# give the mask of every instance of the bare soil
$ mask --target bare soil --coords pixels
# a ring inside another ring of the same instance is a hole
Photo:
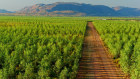
[[[82,57],[80,61],[79,70],[78,69],[77,79],[127,79],[124,73],[122,72],[120,68],[117,67],[116,63],[113,62],[113,60],[109,54],[107,50],[107,48],[105,48],[104,44],[100,37],[100,36],[93,25],[92,22],[88,22],[87,29],[84,42],[83,49]]]

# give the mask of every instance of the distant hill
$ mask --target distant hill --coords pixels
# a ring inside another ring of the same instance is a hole
[[[38,4],[28,7],[26,7],[22,9],[19,11],[16,12],[19,13],[32,14],[41,15],[56,16],[117,16],[120,14],[118,13],[113,9],[107,6],[101,5],[96,5],[84,4],[76,3],[56,2],[58,3],[48,4]]]
[[[102,5],[94,5],[81,3],[65,2],[56,2],[58,3],[48,4],[36,4],[32,6],[26,7],[18,11],[16,11],[15,15],[26,15],[41,16],[39,15],[44,16],[140,16],[140,9],[135,8],[123,7],[110,7]],[[10,11],[2,10],[0,13],[11,13]]]
[[[140,9],[136,8],[124,7],[120,6],[118,7],[114,7],[112,8],[123,16],[140,16]]]
[[[0,13],[13,13],[15,12],[4,10],[5,9],[0,9]]]

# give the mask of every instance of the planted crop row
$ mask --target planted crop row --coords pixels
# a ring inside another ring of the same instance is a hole
[[[123,21],[95,21],[94,24],[96,28],[100,34],[107,47],[109,48],[109,50],[114,57],[114,58],[120,65],[120,66],[122,69],[126,74],[130,74],[131,78],[132,79],[139,79],[140,77],[140,35],[139,37],[140,31],[140,22]]]
[[[78,67],[79,59],[81,56],[82,42],[83,44],[84,35],[86,28],[86,22],[82,20],[78,20],[66,18],[62,18],[58,20],[59,19],[49,17],[47,18],[39,17],[33,18],[35,17],[11,17],[13,18],[7,17],[1,17],[0,22],[0,79],[68,79],[66,78],[72,79],[76,77]]]

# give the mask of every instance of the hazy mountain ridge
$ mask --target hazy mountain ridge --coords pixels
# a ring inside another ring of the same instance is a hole
[[[65,2],[67,3],[63,2],[56,2],[58,3],[48,4],[38,4],[28,7],[26,7],[16,12],[18,13],[33,14],[46,15],[51,16],[56,15],[60,16],[58,15],[63,15],[70,16],[68,15],[75,16],[116,16],[120,14],[118,13],[113,9],[107,6],[101,5],[94,5],[79,3]]]
[[[119,6],[117,7],[113,7],[114,11],[115,9],[116,11],[124,16],[140,16],[140,9],[136,8],[132,8],[128,7]]]
[[[107,6],[101,5],[94,5],[81,3],[67,2],[55,2],[57,3],[49,4],[36,4],[32,6],[26,7],[18,11],[16,11],[16,14],[34,15],[49,16],[140,16],[140,9],[135,8],[123,7],[112,7],[112,8]]]
[[[4,10],[5,9],[0,9],[0,13],[13,13],[15,12]]]

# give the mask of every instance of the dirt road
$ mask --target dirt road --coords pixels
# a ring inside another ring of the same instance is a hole
[[[92,22],[88,22],[87,30],[86,33],[84,43],[83,51],[82,55],[82,59],[80,60],[79,71],[78,69],[77,79],[126,79],[123,72],[118,68],[117,67],[115,63],[113,63],[113,59],[107,54],[107,51],[103,44],[103,43],[98,33],[94,27],[93,26]]]

